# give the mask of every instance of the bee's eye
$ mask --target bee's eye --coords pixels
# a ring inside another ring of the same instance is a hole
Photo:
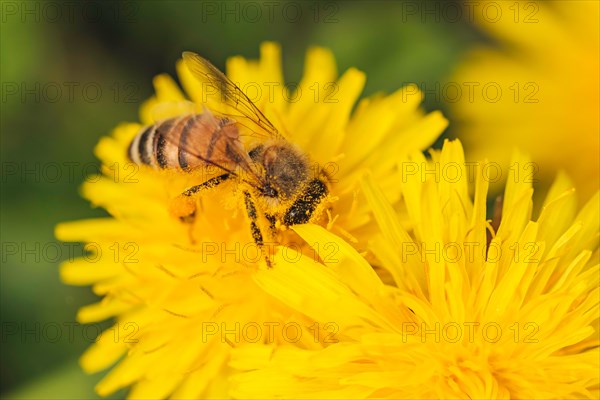
[[[267,182],[262,189],[262,194],[267,197],[271,197],[276,198],[278,195],[278,191],[268,182]]]

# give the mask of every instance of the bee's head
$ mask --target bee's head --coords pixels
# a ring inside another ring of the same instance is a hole
[[[261,194],[267,197],[276,198],[280,195],[278,191],[271,182],[267,180],[265,184],[261,189]]]
[[[259,152],[261,154],[255,154],[255,161],[261,163],[264,168],[265,174],[265,184],[262,189],[262,194],[267,197],[286,199],[291,198],[305,182],[309,176],[309,165],[306,157],[289,143],[285,142],[262,147]]]

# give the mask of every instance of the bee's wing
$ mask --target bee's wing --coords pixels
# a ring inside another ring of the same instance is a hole
[[[236,171],[238,167],[245,172],[244,178],[249,178],[250,182],[256,186],[263,184],[261,178],[241,141],[237,124],[233,120],[216,116],[209,110],[205,108],[203,113],[196,113],[169,119],[157,125],[157,143],[164,139],[166,148],[161,154],[171,155],[170,165],[178,165],[182,168],[190,170],[210,166],[214,166],[226,172],[240,175],[240,170]]]
[[[245,93],[211,63],[197,54],[190,52],[184,52],[183,57],[185,64],[189,70],[202,86],[203,100],[206,106],[216,113],[233,119],[240,125],[248,129],[251,135],[270,138],[281,138],[280,134],[275,127],[253,103]]]

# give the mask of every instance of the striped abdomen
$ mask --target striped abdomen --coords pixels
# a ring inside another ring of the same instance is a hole
[[[230,166],[233,162],[227,150],[237,141],[239,135],[236,127],[229,119],[216,117],[210,112],[201,113],[172,118],[144,128],[137,134],[130,144],[128,152],[129,159],[138,164],[144,164],[157,168],[174,168],[187,171],[200,166],[211,165]]]

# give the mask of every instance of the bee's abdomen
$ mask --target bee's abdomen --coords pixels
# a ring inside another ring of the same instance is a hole
[[[188,170],[190,157],[185,151],[187,138],[190,130],[193,129],[196,121],[196,115],[189,115],[187,116],[174,118],[166,120],[144,128],[135,136],[130,145],[128,151],[128,155],[129,159],[137,164],[142,164],[150,166],[157,169],[174,168],[184,170]]]

